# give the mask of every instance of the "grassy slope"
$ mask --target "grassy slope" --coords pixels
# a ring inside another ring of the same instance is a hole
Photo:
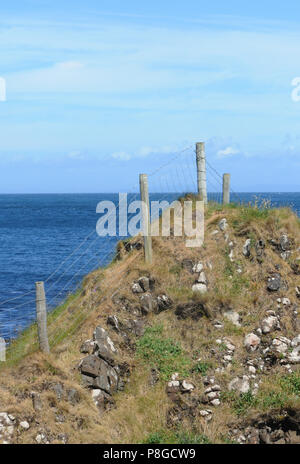
[[[36,327],[31,327],[14,343],[8,355],[8,362],[0,371],[0,411],[7,411],[31,423],[30,431],[22,432],[15,440],[19,442],[32,442],[41,428],[51,435],[53,442],[59,441],[59,433],[67,434],[70,442],[112,443],[117,442],[135,443],[140,442],[227,442],[228,424],[240,417],[250,417],[262,411],[279,410],[290,405],[299,407],[299,371],[289,376],[278,365],[267,375],[262,375],[262,383],[257,396],[224,393],[221,407],[214,409],[214,419],[208,424],[198,421],[192,430],[183,426],[181,430],[165,430],[166,413],[171,404],[165,392],[165,381],[173,371],[178,372],[195,383],[199,394],[203,393],[202,375],[212,373],[219,366],[217,358],[211,356],[210,349],[216,347],[215,340],[221,336],[229,336],[237,348],[231,370],[218,374],[217,380],[224,391],[230,379],[244,372],[242,365],[246,353],[242,346],[244,335],[252,331],[263,317],[265,310],[274,308],[277,297],[287,297],[295,303],[295,286],[300,284],[300,277],[293,274],[289,262],[285,262],[267,245],[263,264],[248,261],[241,252],[245,238],[269,240],[285,233],[294,238],[294,248],[299,247],[300,226],[298,218],[287,208],[272,210],[265,208],[210,205],[206,211],[206,239],[202,249],[186,248],[183,238],[157,238],[153,239],[154,261],[151,266],[144,265],[142,251],[133,251],[104,269],[96,271],[87,276],[80,291],[49,315],[50,357],[36,351]],[[173,309],[148,317],[146,334],[137,343],[137,351],[129,350],[118,335],[113,332],[109,334],[119,348],[120,360],[129,362],[131,377],[124,391],[115,395],[116,408],[100,417],[88,391],[81,387],[77,365],[82,356],[79,351],[80,344],[91,335],[96,325],[105,326],[108,314],[117,314],[120,319],[129,317],[128,313],[113,302],[112,296],[118,294],[137,305],[137,297],[130,292],[131,281],[147,272],[156,277],[156,293],[165,292],[172,298],[174,305],[194,300],[201,300],[212,317],[222,320],[222,311],[229,307],[238,311],[243,319],[242,328],[237,328],[225,320],[221,333],[206,317],[196,322],[191,320],[180,321],[175,317]],[[195,278],[181,266],[182,260],[187,258],[205,263],[211,262],[214,269],[205,271],[209,282],[209,290],[205,296],[194,296],[190,290]],[[222,217],[227,217],[230,238],[235,241],[235,261],[243,270],[242,274],[236,273],[236,266],[229,261],[227,246],[222,237],[217,240],[210,234]],[[269,296],[266,291],[266,277],[269,270],[274,270],[276,264],[280,265],[280,272],[289,285],[289,290]],[[73,406],[65,400],[58,401],[51,389],[51,384],[62,382],[66,388],[76,388],[81,396],[81,402]],[[282,335],[292,338],[297,334],[287,313],[282,320]],[[40,414],[33,411],[30,391],[40,392],[44,407]],[[162,379],[153,387],[149,386],[150,367],[159,368]],[[67,420],[61,424],[54,421],[57,413],[63,414]]]

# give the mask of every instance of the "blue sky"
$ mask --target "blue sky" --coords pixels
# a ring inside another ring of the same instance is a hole
[[[278,2],[204,1],[94,1],[25,1],[15,1],[1,5],[0,30],[0,76],[6,80],[6,101],[0,101],[0,193],[57,192],[95,192],[124,191],[136,184],[138,172],[149,172],[168,161],[177,151],[197,141],[206,140],[208,161],[220,172],[232,172],[232,186],[237,191],[300,191],[300,102],[292,99],[292,80],[300,74],[300,3],[295,1]]]

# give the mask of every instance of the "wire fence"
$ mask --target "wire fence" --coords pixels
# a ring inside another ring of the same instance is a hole
[[[108,236],[102,237],[98,235],[95,226],[97,218],[95,214],[95,224],[91,225],[91,229],[81,241],[58,265],[44,280],[49,318],[48,332],[50,345],[55,345],[62,337],[62,326],[60,322],[69,312],[58,309],[59,305],[64,304],[64,310],[79,301],[83,294],[82,279],[88,273],[111,262],[116,255],[116,246],[119,240],[127,237]],[[148,174],[150,197],[150,201],[155,200],[161,202],[166,200],[170,203],[186,194],[197,192],[197,176],[195,150],[193,146],[188,146],[176,153],[166,163],[161,165]],[[33,281],[32,289],[16,296],[0,301],[0,335],[9,345],[12,341],[12,347],[20,349],[19,355],[37,348],[36,328],[32,325],[36,320],[35,305],[35,290]],[[207,161],[206,166],[206,176],[208,195],[208,201],[222,203],[222,176]],[[83,307],[77,310],[75,315],[70,316],[70,321],[68,333],[72,333],[76,328],[89,314],[89,308]],[[128,192],[128,202],[132,202],[140,198],[138,182]],[[122,285],[122,276],[120,275],[115,287],[110,288],[112,293]],[[134,260],[141,256],[141,252],[137,252],[129,258]],[[114,198],[117,213],[120,206],[118,198]],[[238,196],[231,191],[233,197],[239,202]],[[14,341],[17,337],[18,341]]]

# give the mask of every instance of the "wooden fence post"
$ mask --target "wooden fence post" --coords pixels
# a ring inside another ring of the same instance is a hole
[[[37,323],[38,335],[40,350],[46,353],[50,353],[47,331],[47,320],[46,299],[44,287],[44,282],[36,282],[36,309]]]
[[[223,173],[223,204],[229,204],[230,202],[230,175],[229,173],[225,173],[224,175]]]
[[[6,358],[6,343],[4,338],[0,337],[0,362],[5,362]]]
[[[196,143],[196,153],[197,175],[197,184],[198,192],[200,200],[204,200],[204,204],[207,204],[207,195],[206,172],[206,168],[205,147],[205,143],[203,142],[198,142],[200,143]]]
[[[140,174],[139,178],[140,186],[140,191],[141,201],[143,202],[142,207],[142,227],[144,235],[144,251],[145,261],[148,265],[152,263],[152,239],[151,235],[150,214],[150,207],[148,185],[148,179],[147,174]]]

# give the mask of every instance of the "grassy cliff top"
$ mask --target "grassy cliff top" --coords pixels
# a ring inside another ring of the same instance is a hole
[[[202,248],[186,248],[184,237],[153,237],[153,264],[147,266],[143,259],[142,238],[135,238],[119,245],[116,259],[106,268],[94,271],[85,278],[81,289],[50,314],[48,320],[51,354],[47,356],[37,351],[36,326],[30,327],[10,346],[7,363],[0,369],[0,410],[15,416],[13,433],[9,441],[35,443],[39,434],[47,442],[94,443],[209,443],[230,443],[239,440],[239,430],[275,421],[279,431],[285,418],[299,413],[300,374],[299,364],[288,361],[297,346],[293,340],[300,332],[298,311],[300,286],[300,221],[289,208],[271,209],[266,205],[227,205],[209,204],[205,211],[205,240]],[[82,343],[90,339],[96,326],[105,328],[117,351],[114,365],[119,368],[120,387],[101,408],[94,400],[90,388],[85,388],[78,365],[85,354],[79,353]],[[136,294],[131,286],[142,277],[151,280],[151,288]],[[215,398],[221,403],[215,407],[208,399],[206,389],[214,385],[220,387]],[[255,350],[245,348],[245,336],[253,334],[261,340]],[[175,372],[179,390],[167,384]],[[191,391],[183,391],[182,380],[192,385]],[[39,397],[41,408],[33,407],[33,397]],[[201,293],[194,284],[201,283],[207,288]],[[25,430],[18,424],[26,420],[30,427]],[[246,382],[242,392],[236,379]],[[149,294],[146,310],[142,297]],[[118,328],[111,323],[113,315],[118,322]],[[225,218],[225,231],[219,224]],[[210,411],[206,416],[200,411]]]

